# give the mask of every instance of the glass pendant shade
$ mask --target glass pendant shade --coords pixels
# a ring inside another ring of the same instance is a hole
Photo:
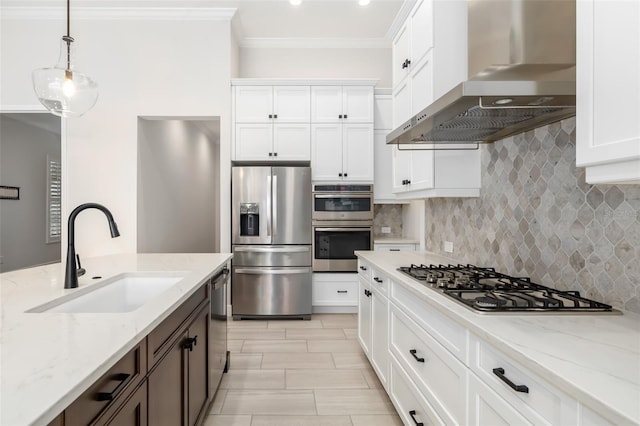
[[[98,97],[98,84],[88,76],[76,70],[73,65],[71,48],[73,39],[67,36],[62,38],[58,63],[52,67],[35,69],[32,74],[33,86],[39,100],[49,111],[55,115],[63,117],[80,117],[94,106]]]

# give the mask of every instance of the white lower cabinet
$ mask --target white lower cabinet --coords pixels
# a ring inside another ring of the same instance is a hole
[[[541,374],[534,372],[457,322],[413,289],[391,278],[383,268],[359,258],[359,282],[358,333],[360,344],[388,393],[405,425],[424,424],[493,425],[567,425],[616,424],[624,421],[600,410],[593,411],[562,391]]]
[[[374,251],[416,251],[416,243],[374,243]]]
[[[312,276],[312,304],[314,307],[319,306],[340,307],[357,306],[358,302],[358,294],[357,296],[358,287],[357,276],[354,274],[334,274],[314,273]]]

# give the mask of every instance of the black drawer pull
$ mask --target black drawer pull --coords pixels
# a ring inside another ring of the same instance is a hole
[[[378,277],[375,277],[373,278],[375,282],[379,283],[383,283],[383,280]]]
[[[416,426],[423,426],[425,425],[421,422],[418,422],[415,417],[416,413],[416,411],[414,410],[410,410],[409,413]]]
[[[115,399],[119,394],[128,382],[127,380],[130,376],[130,374],[124,373],[118,373],[113,376],[112,379],[113,380],[121,381],[112,392],[98,392],[95,397],[97,401],[110,401]]]
[[[525,385],[517,385],[515,384],[504,375],[506,371],[502,368],[495,368],[491,371],[514,390],[518,392],[527,393],[529,393],[529,388]]]
[[[337,290],[337,293],[341,294],[345,294],[349,292],[346,290]]]
[[[182,347],[184,349],[189,349],[189,351],[193,351],[193,347],[197,345],[197,336],[196,336],[192,338],[188,338],[183,342]]]
[[[365,271],[368,269],[364,266],[360,266],[360,268],[359,266],[360,270]]]
[[[417,362],[421,362],[424,363],[425,361],[425,359],[416,355],[417,354],[417,350],[413,349],[412,348],[409,352],[414,358]]]
[[[399,252],[400,250],[401,249],[395,248],[390,248],[389,251]]]

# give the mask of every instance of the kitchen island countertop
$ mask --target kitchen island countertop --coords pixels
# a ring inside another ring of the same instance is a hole
[[[0,274],[0,301],[1,317],[0,340],[1,359],[0,370],[0,424],[8,426],[41,425],[51,421],[182,303],[231,258],[231,254],[122,254],[82,259],[88,274],[79,278],[79,289],[64,289],[64,264],[60,263],[14,271]],[[124,272],[158,272],[162,271],[187,273],[183,279],[136,310],[125,313],[30,313],[25,311],[93,285]],[[100,275],[102,279],[91,279]]]
[[[427,287],[396,269],[411,264],[444,264],[460,262],[428,252],[389,252],[357,251],[357,255],[387,275],[391,280],[408,288],[419,298],[490,343],[521,364],[550,381],[554,385],[592,410],[623,424],[640,424],[640,315],[629,312],[618,315],[562,314],[480,314],[470,310],[435,290]]]

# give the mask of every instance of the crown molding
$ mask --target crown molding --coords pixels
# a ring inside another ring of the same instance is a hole
[[[418,0],[405,0],[402,5],[395,17],[387,32],[385,37],[388,41],[392,41],[395,36],[398,32],[406,20],[417,1]]]
[[[240,40],[240,47],[247,49],[257,48],[255,49],[271,48],[275,49],[282,48],[324,48],[337,49],[342,48],[346,49],[361,48],[384,49],[391,48],[391,41],[385,38],[253,38],[247,37]]]
[[[236,13],[237,8],[191,7],[125,7],[83,6],[72,8],[71,13],[73,19],[92,20],[161,20],[166,21],[176,20],[199,21],[230,21]],[[7,6],[0,8],[0,12],[3,20],[64,20],[66,16],[66,9],[62,7],[43,6],[39,7],[27,6]]]

